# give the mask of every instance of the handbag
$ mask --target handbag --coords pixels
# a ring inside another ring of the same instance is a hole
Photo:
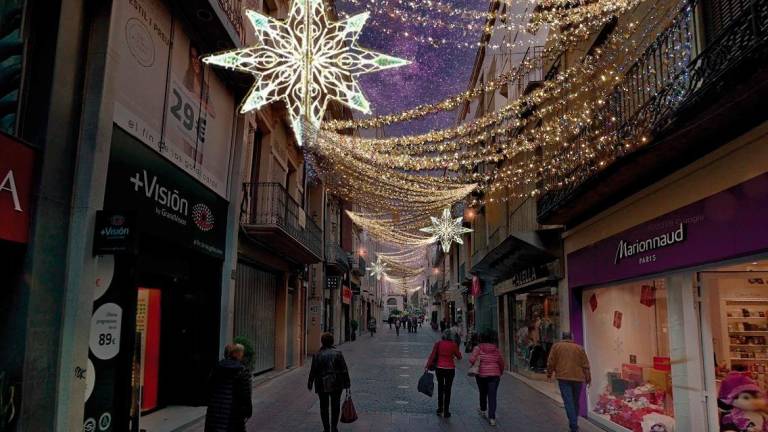
[[[434,391],[434,385],[433,374],[429,372],[425,371],[419,380],[417,388],[419,392],[424,394],[432,398]]]
[[[478,357],[476,361],[469,369],[467,375],[471,377],[475,377],[479,375],[479,374],[481,359],[479,355],[483,353],[480,350]]]
[[[340,421],[343,423],[352,423],[358,419],[355,407],[352,400],[351,394],[351,390],[347,389],[346,397],[344,402],[341,408],[341,412]]]

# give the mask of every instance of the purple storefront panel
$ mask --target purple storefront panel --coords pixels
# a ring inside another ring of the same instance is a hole
[[[582,288],[726,260],[750,255],[768,250],[768,172],[734,187],[701,200],[569,254],[567,258],[570,305],[570,325],[574,340],[583,345],[584,341]],[[587,416],[586,392],[581,393],[580,416]]]
[[[725,260],[756,253],[768,249],[768,174],[763,174],[739,185],[694,203],[581,249],[568,255],[568,283],[571,288],[595,285]]]

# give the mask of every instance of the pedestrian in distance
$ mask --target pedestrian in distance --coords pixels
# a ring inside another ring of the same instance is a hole
[[[411,322],[414,334],[418,332],[418,319],[415,315],[413,318],[412,316]]]
[[[444,333],[447,328],[447,324],[445,319],[442,319],[440,322],[440,329],[441,333]]]
[[[246,423],[252,414],[251,387],[250,373],[242,362],[245,350],[242,344],[229,344],[225,347],[224,358],[216,365],[209,378],[207,388],[207,398],[208,402],[204,428],[205,432],[244,432],[246,428]]]
[[[547,377],[551,380],[553,373],[557,380],[563,401],[571,432],[578,432],[578,424],[579,402],[583,385],[589,386],[591,382],[591,377],[589,361],[583,347],[572,340],[570,332],[563,332],[561,341],[554,344],[549,355],[547,365]]]
[[[334,345],[334,336],[330,333],[324,333],[321,337],[322,348],[313,357],[308,382],[308,388],[311,392],[313,387],[320,400],[320,411],[324,432],[338,432],[338,424],[340,413],[341,398],[343,390],[351,388],[351,382],[344,356]]]
[[[482,417],[487,418],[491,426],[496,426],[497,391],[500,383],[500,379],[505,369],[505,362],[498,348],[498,337],[495,331],[489,330],[480,335],[480,344],[474,348],[469,359],[470,364],[474,365],[478,365],[476,379],[479,391],[480,399],[480,403],[479,412]]]
[[[395,320],[395,325],[396,335],[399,336],[400,329],[401,325],[401,321],[398,319]]]
[[[368,329],[370,333],[371,337],[373,337],[376,330],[376,319],[372,317],[368,320]]]
[[[393,316],[389,316],[388,320],[389,328],[392,329],[393,321],[394,321]]]
[[[453,336],[454,340],[458,346],[461,346],[461,341],[462,337],[461,330],[458,325],[456,321],[453,321],[451,327],[450,326],[450,331]]]
[[[444,332],[440,341],[436,342],[425,366],[425,370],[435,369],[438,385],[438,402],[437,415],[446,418],[451,418],[450,407],[451,393],[452,385],[455,375],[455,366],[454,359],[461,359],[462,355],[449,330]]]

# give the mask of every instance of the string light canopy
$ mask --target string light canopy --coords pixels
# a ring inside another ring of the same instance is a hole
[[[365,269],[369,272],[369,276],[374,277],[378,280],[380,280],[387,275],[387,263],[382,261],[382,258],[379,254],[376,261],[372,263]]]
[[[441,218],[431,217],[432,226],[419,229],[426,233],[432,234],[432,242],[440,242],[442,248],[445,253],[449,252],[452,243],[463,244],[462,235],[474,231],[461,225],[464,217],[452,218],[450,209],[444,208]]]
[[[367,114],[371,113],[370,105],[354,78],[358,75],[411,64],[406,60],[360,48],[357,44],[357,39],[370,14],[362,13],[339,22],[328,22],[322,0],[293,0],[287,20],[282,22],[252,10],[244,11],[260,41],[257,45],[207,56],[201,59],[206,63],[229,69],[252,74],[257,80],[240,107],[240,112],[245,113],[281,99],[287,103],[293,129],[300,144],[302,140],[302,118],[307,118],[315,127],[320,125],[329,100],[334,99],[352,108]]]

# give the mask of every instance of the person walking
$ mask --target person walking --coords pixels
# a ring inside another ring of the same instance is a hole
[[[392,329],[393,321],[393,316],[390,315],[388,318],[388,320],[389,328]]]
[[[334,345],[334,336],[329,333],[324,333],[321,337],[322,348],[313,357],[308,382],[308,388],[311,392],[313,387],[320,400],[320,411],[324,432],[338,432],[338,425],[342,390],[351,388],[351,382],[344,356]]]
[[[455,366],[454,359],[461,359],[462,355],[449,330],[444,332],[440,341],[436,342],[426,364],[425,369],[435,368],[438,385],[438,402],[437,415],[447,418],[451,418],[450,407],[451,393],[452,385],[455,375]]]
[[[395,325],[396,335],[399,336],[400,329],[401,325],[401,321],[399,319],[395,319]]]
[[[505,363],[503,357],[498,349],[498,337],[495,331],[489,330],[480,335],[480,344],[474,348],[469,359],[470,364],[474,365],[478,364],[478,373],[475,378],[478,386],[480,398],[480,403],[479,412],[482,417],[487,418],[491,426],[496,426],[497,391],[500,383],[500,379],[505,369]]]
[[[411,323],[413,330],[414,334],[418,332],[418,318],[415,316],[414,315],[411,319]]]
[[[442,319],[440,322],[440,329],[441,333],[444,333],[447,328],[447,324],[445,319]]]
[[[207,391],[208,404],[207,408],[204,428],[205,432],[245,432],[247,419],[252,416],[251,384],[250,373],[242,362],[245,350],[242,344],[229,344],[225,347],[224,358],[217,365],[212,372],[208,382]]]
[[[452,333],[454,340],[458,346],[461,346],[462,334],[461,330],[456,321],[453,321],[451,326],[450,328],[450,332]]]
[[[549,355],[547,363],[547,377],[551,380],[553,373],[558,382],[571,432],[579,431],[578,423],[579,403],[583,384],[589,386],[591,382],[591,377],[589,361],[583,347],[572,340],[570,332],[563,332],[561,341],[554,344]]]
[[[376,330],[376,322],[375,318],[371,317],[368,321],[368,329],[370,333],[371,337],[373,337]]]

